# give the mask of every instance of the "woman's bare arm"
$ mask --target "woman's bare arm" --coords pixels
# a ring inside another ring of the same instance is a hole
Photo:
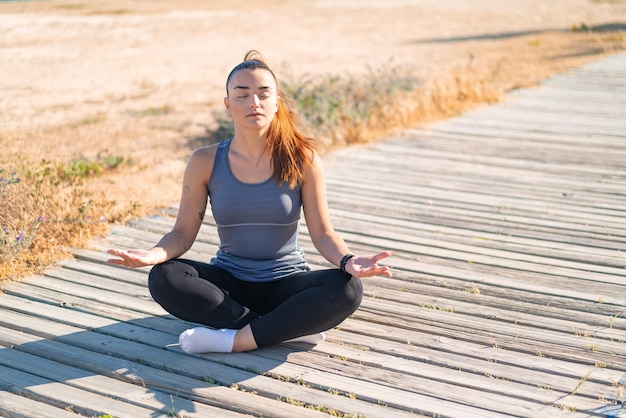
[[[192,245],[197,235],[203,220],[207,206],[208,186],[215,156],[215,146],[199,148],[192,155],[186,167],[177,219],[172,230],[164,235],[154,247],[149,250],[133,249],[126,250],[118,249],[111,249],[107,252],[118,257],[108,260],[109,263],[136,267],[158,264],[180,256],[187,252]]]

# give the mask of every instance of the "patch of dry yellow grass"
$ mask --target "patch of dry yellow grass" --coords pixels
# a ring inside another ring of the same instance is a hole
[[[108,193],[108,188],[103,186],[102,181],[110,183],[112,178],[122,173],[129,174],[133,168],[132,161],[119,156],[101,155],[96,161],[78,157],[68,161],[34,160],[26,154],[14,153],[12,161],[0,160],[0,270],[0,279],[13,279],[40,272],[60,259],[68,257],[70,247],[85,247],[90,239],[107,232],[110,224],[126,220],[130,217],[144,214],[145,210],[139,203],[126,199],[117,201],[118,193]],[[27,141],[26,132],[0,132],[0,148],[7,149],[12,145]]]
[[[409,91],[398,93],[392,96],[385,96],[381,97],[374,112],[366,118],[359,120],[346,120],[338,129],[334,143],[342,143],[349,144],[371,142],[392,134],[399,135],[403,129],[456,116],[478,105],[494,103],[499,101],[504,97],[505,93],[502,89],[493,83],[494,75],[492,71],[477,71],[469,65],[461,69],[455,69],[447,73],[429,78],[423,85],[417,86]]]

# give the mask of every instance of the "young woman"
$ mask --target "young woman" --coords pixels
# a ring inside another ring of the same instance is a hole
[[[173,228],[150,250],[108,250],[115,257],[109,263],[135,267],[154,265],[149,276],[149,289],[155,301],[176,317],[210,327],[197,327],[184,331],[179,338],[181,348],[188,353],[248,351],[286,341],[320,342],[324,337],[323,332],[339,324],[355,311],[361,303],[362,289],[360,278],[377,275],[391,277],[390,268],[377,263],[391,254],[387,250],[373,255],[354,256],[332,226],[327,205],[325,179],[322,164],[311,140],[303,135],[295,124],[293,115],[281,97],[277,79],[258,52],[252,50],[227,78],[224,104],[234,123],[234,137],[217,144],[198,149],[191,156],[184,175],[182,195],[177,219]],[[209,263],[178,258],[192,247],[204,217],[209,199],[220,240],[219,250]],[[310,270],[298,243],[298,232],[301,209],[312,241],[321,255],[338,268],[319,270]]]

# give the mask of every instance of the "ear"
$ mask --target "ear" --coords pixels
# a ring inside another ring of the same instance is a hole
[[[275,113],[279,112],[278,111],[279,103],[281,99],[281,97],[279,96],[277,96],[276,106]]]
[[[227,112],[230,113],[229,105],[229,101],[228,97],[224,97],[224,104]]]

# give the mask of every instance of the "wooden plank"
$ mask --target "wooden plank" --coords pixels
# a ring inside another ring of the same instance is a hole
[[[341,390],[347,387],[351,388],[355,396],[360,399],[363,399],[362,390],[363,382],[356,382],[349,378],[347,379],[349,383],[342,383],[341,379],[336,375],[331,379],[319,370],[315,372],[311,371],[304,373],[301,372],[296,374],[302,380],[315,387],[326,391]],[[244,368],[248,370],[256,370],[264,364],[259,356],[254,356],[238,355],[237,364],[238,369]],[[259,350],[260,356],[270,360],[271,365],[284,360],[281,356],[274,356],[268,355],[274,350]],[[369,402],[376,402],[385,399],[384,403],[388,406],[399,406],[393,404],[395,398],[387,396],[382,398],[368,399]],[[235,357],[231,355],[213,355],[219,360],[220,364],[227,364]],[[404,396],[401,401],[405,403],[408,402],[413,402],[418,399],[416,396],[400,391]],[[378,378],[377,381],[378,390],[375,392],[379,395],[385,395],[385,388],[380,386],[381,382]],[[93,336],[88,336],[92,344],[98,344],[97,337]],[[281,374],[277,367],[270,368],[272,374]],[[107,338],[107,351],[111,350],[112,340]],[[476,394],[470,394],[467,399],[476,399]],[[47,353],[49,352],[49,346],[40,348]],[[147,358],[143,357],[142,362],[151,363]],[[490,416],[491,414],[483,411],[480,415]],[[494,394],[489,398],[492,400],[500,395]],[[464,392],[461,388],[457,388],[456,393]],[[365,390],[365,393],[374,393],[374,392]],[[370,405],[370,414],[374,408]],[[171,362],[167,369],[172,369]],[[398,392],[399,390],[394,388],[393,391]],[[120,357],[121,353],[115,353]],[[324,386],[329,383],[332,386]],[[448,409],[454,409],[451,405]],[[401,400],[397,397],[396,402]],[[318,370],[321,367],[315,366]],[[337,366],[331,369],[336,370]],[[63,340],[67,339],[63,336]],[[405,405],[402,409],[406,408]],[[95,338],[96,342],[93,342]]]
[[[100,354],[48,340],[30,336],[9,337],[5,331],[2,338],[4,342],[10,341],[19,346],[11,352],[13,357],[23,360],[32,356],[31,361],[13,362],[13,369],[32,371],[42,376],[44,367],[51,370],[50,375],[62,370],[72,369],[75,365],[80,367],[78,375],[82,380],[99,376],[109,376],[117,381],[110,386],[118,391],[120,386],[132,384],[130,391],[145,390],[148,394],[161,393],[169,395],[164,398],[164,405],[169,405],[168,413],[176,412],[186,416],[235,416],[241,414],[258,416],[267,415],[286,418],[296,416],[319,417],[320,413],[311,409],[305,409],[283,402],[278,402],[231,388],[225,387],[198,379],[173,374],[138,363]],[[6,365],[11,363],[9,358],[2,356],[0,360],[0,364]],[[56,381],[63,381],[66,377],[56,377]],[[72,385],[77,386],[76,380],[72,380]],[[187,397],[187,401],[179,397]]]
[[[196,379],[208,378],[224,386],[232,386],[270,398],[293,399],[306,405],[321,405],[334,410],[365,415],[374,413],[378,410],[391,417],[408,415],[400,410],[388,409],[366,400],[357,392],[356,399],[343,396],[338,396],[315,387],[301,385],[296,382],[306,375],[301,369],[290,366],[284,359],[268,361],[256,354],[243,353],[224,355],[215,354],[190,356],[183,353],[177,347],[167,348],[167,345],[175,341],[175,336],[152,330],[141,330],[139,326],[120,323],[101,329],[88,330],[86,323],[79,327],[62,324],[26,315],[5,311],[0,316],[0,323],[6,327],[14,323],[22,324],[20,328],[42,338],[53,339],[61,343],[106,355],[120,358]],[[388,389],[388,393],[394,395],[389,400],[395,400],[407,411],[414,411],[417,404],[435,405],[428,398],[398,390]],[[236,367],[243,362],[255,365],[254,372],[246,371],[246,367]],[[274,375],[284,375],[283,380],[262,375],[270,372]],[[47,349],[35,352],[40,356],[46,356]],[[21,344],[19,349],[30,349],[29,344]],[[354,381],[355,390],[359,388],[358,382]],[[450,403],[450,408],[454,408],[454,404]]]
[[[545,372],[548,376],[522,381],[530,384],[534,383],[547,390],[559,385],[562,376],[567,376],[571,385],[569,389],[578,397],[583,391],[588,399],[606,399],[609,406],[617,393],[617,388],[612,384],[624,370],[597,368],[592,364],[579,364],[552,358],[536,356],[521,356],[516,352],[497,347],[488,347],[438,335],[425,335],[412,340],[410,345],[399,335],[397,330],[375,324],[374,325],[358,321],[359,329],[350,323],[347,330],[339,335],[337,340],[349,346],[358,347],[365,352],[373,352],[376,357],[388,353],[394,356],[421,363],[428,362],[440,365],[441,380],[449,376],[448,369],[461,370],[480,374],[491,380],[496,388],[500,380],[509,378],[513,380],[522,379],[528,371],[533,375],[539,372]],[[515,369],[510,377],[505,373],[499,375],[499,366],[510,366]],[[470,368],[477,361],[479,365],[477,369]],[[387,339],[396,339],[395,344]],[[458,363],[453,362],[455,358],[460,359]],[[563,400],[555,396],[555,401]],[[402,340],[405,344],[397,344]],[[329,336],[335,336],[336,331]],[[588,385],[589,381],[595,384]],[[560,404],[566,406],[567,402]]]
[[[423,172],[405,176],[402,180],[395,180],[394,185],[383,191],[367,190],[365,185],[374,186],[386,177],[367,175],[359,176],[346,167],[337,179],[329,179],[331,185],[349,183],[356,187],[354,196],[379,196],[388,199],[387,205],[401,202],[427,204],[431,210],[440,208],[436,204],[443,206],[478,208],[507,216],[515,207],[515,202],[526,214],[535,208],[534,213],[544,216],[548,215],[552,216],[555,209],[580,217],[592,217],[588,221],[593,222],[594,217],[623,226],[623,221],[618,215],[617,206],[604,206],[618,204],[620,193],[624,197],[623,190],[616,186],[604,185],[605,191],[582,189],[578,180],[571,184],[567,184],[559,178],[554,184],[546,184],[550,181],[547,174],[539,175],[540,170],[535,168],[535,174],[522,179],[517,174],[529,169],[519,169],[509,175],[497,179],[487,180],[488,170],[484,173],[452,172],[444,176],[427,174]],[[498,195],[498,190],[504,188],[507,182],[511,183],[513,178],[520,187]],[[489,185],[494,182],[500,184],[492,190]],[[606,177],[607,173],[603,172],[598,177]],[[389,180],[393,179],[393,173],[389,173]],[[399,161],[397,169],[403,169]],[[580,207],[572,206],[580,201]],[[368,164],[376,164],[373,160]],[[544,184],[540,188],[537,184]]]
[[[435,237],[440,241],[459,242],[471,244],[475,247],[503,248],[507,250],[525,254],[543,254],[560,260],[577,260],[584,259],[593,264],[622,268],[626,261],[625,257],[618,251],[596,248],[580,245],[576,242],[553,244],[545,240],[484,232],[478,234],[474,231],[455,227],[447,227],[440,225],[435,226],[416,222],[411,222],[404,219],[373,216],[369,214],[337,209],[333,209],[332,214],[339,227],[346,229],[347,222],[353,221],[364,222],[382,229],[394,231],[400,230],[415,236]]]
[[[79,321],[82,322],[80,323],[84,323],[86,321],[83,319]],[[99,325],[101,326],[105,325],[101,323],[97,325]],[[255,362],[256,365],[258,362]],[[247,366],[245,367],[249,367],[251,366]]]
[[[123,417],[131,417],[148,416],[160,411],[141,407],[123,400],[119,400],[96,394],[34,375],[26,373],[4,366],[0,366],[0,389],[42,402],[46,402],[63,409],[67,408],[80,414],[91,416],[109,415]]]
[[[375,364],[382,368],[408,372],[422,375],[431,371],[427,366],[425,371],[421,368],[425,365],[438,366],[432,369],[436,374],[432,379],[445,380],[457,373],[441,373],[441,367],[490,379],[500,379],[510,382],[516,382],[537,387],[548,387],[564,392],[571,393],[578,384],[582,376],[589,375],[577,391],[578,395],[596,398],[600,394],[605,394],[611,386],[608,382],[612,379],[618,381],[624,373],[619,370],[606,367],[603,368],[568,362],[563,360],[537,356],[531,357],[493,347],[486,347],[471,342],[455,341],[449,346],[453,350],[445,350],[445,337],[425,333],[421,338],[402,344],[382,338],[368,336],[350,329],[350,324],[340,330],[335,330],[329,333],[329,339],[335,338],[345,344],[345,350],[334,347],[332,352],[327,350],[327,345],[316,346],[313,351],[349,359],[352,363],[365,364]],[[442,350],[432,350],[434,345],[441,346]],[[401,336],[394,335],[398,340]]]
[[[597,296],[594,296],[592,299],[595,301],[597,301]],[[549,280],[552,281],[553,281],[553,280],[552,276]],[[587,268],[584,266],[583,266],[583,267]],[[620,293],[622,292],[617,292]]]
[[[555,175],[597,173],[620,170],[619,159],[625,154],[617,139],[614,145],[604,140],[601,145],[582,140],[578,143],[574,143],[569,135],[562,139],[552,137],[530,136],[520,133],[516,130],[508,131],[501,128],[496,129],[476,128],[472,126],[463,126],[453,127],[447,126],[425,135],[418,132],[410,136],[415,140],[420,139],[419,148],[405,148],[398,162],[403,163],[409,158],[415,158],[412,169],[423,171],[439,159],[449,159],[453,161],[466,161],[499,166],[503,168],[539,169],[550,172]],[[390,152],[395,148],[401,149],[401,143],[388,141],[379,144],[381,151]],[[459,148],[466,149],[470,152],[466,156],[459,152]],[[480,148],[485,150],[479,155],[471,151]],[[575,170],[578,163],[582,173]],[[437,172],[438,176],[446,173]],[[431,171],[436,171],[435,166]]]
[[[514,191],[524,196],[537,194],[544,197],[551,192],[552,199],[559,198],[559,202],[568,202],[561,193],[571,189],[579,191],[583,196],[602,197],[607,201],[609,196],[603,196],[602,192],[624,197],[624,191],[619,187],[619,179],[624,178],[624,171],[601,167],[581,166],[574,164],[533,162],[526,159],[514,159],[496,155],[467,156],[453,151],[421,148],[419,153],[406,161],[401,158],[393,157],[392,152],[386,159],[383,153],[361,153],[352,166],[344,163],[337,171],[336,179],[350,179],[356,185],[367,182],[377,184],[388,179],[391,190],[399,190],[403,198],[410,199],[413,195],[398,186],[403,185],[428,188],[433,180],[440,179],[450,182],[449,186],[453,192],[457,184],[472,184],[472,180],[478,184],[483,184],[484,188],[463,189],[467,192],[472,191],[476,194],[489,194],[489,186],[497,185],[501,188],[506,185],[519,184],[520,188],[506,193],[510,196]],[[397,164],[394,169],[381,170],[374,173],[360,173],[357,167],[362,164],[373,165],[381,165],[389,158],[394,158]],[[593,183],[593,189],[589,191],[590,183],[581,183],[583,179],[590,180],[595,179],[603,181]],[[617,175],[620,171],[622,175],[613,184],[611,177]],[[444,173],[440,172],[443,164],[449,165]],[[410,157],[410,148],[402,151]],[[397,170],[402,170],[403,176],[397,176]],[[387,189],[374,191],[385,193]],[[328,179],[335,180],[335,176]]]
[[[0,416],[11,418],[48,418],[52,417],[65,418],[76,418],[76,414],[60,407],[56,407],[46,403],[36,401],[24,396],[17,395],[7,391],[2,391],[0,394]]]
[[[597,260],[589,264],[589,256],[585,257],[585,263],[577,262],[577,259],[568,260],[545,256],[535,256],[523,251],[519,251],[519,247],[509,251],[495,250],[490,250],[487,245],[475,246],[477,240],[473,240],[465,245],[448,241],[443,241],[438,237],[430,239],[420,237],[410,230],[412,225],[407,225],[401,229],[399,234],[391,233],[392,229],[387,225],[385,229],[386,238],[391,238],[398,241],[412,241],[416,244],[423,244],[431,248],[458,249],[465,253],[461,259],[466,260],[476,253],[488,256],[496,256],[518,260],[525,260],[534,265],[547,264],[553,266],[560,266],[575,270],[596,271],[601,273],[616,274],[626,276],[626,272],[623,268],[626,264],[626,260],[622,258],[613,258],[605,262],[613,265],[605,266]],[[361,222],[344,222],[338,225],[339,230],[346,233],[353,230],[364,230],[367,224],[377,223],[377,217],[369,217]],[[618,284],[623,282],[619,279],[613,279],[609,276],[604,275],[592,276],[585,275],[588,280],[598,279],[604,282],[613,280]],[[212,252],[216,250],[215,246],[206,249]],[[149,227],[144,223],[137,226]],[[203,240],[202,233],[198,239]],[[168,227],[164,227],[162,231],[166,231]],[[620,271],[613,268],[620,267]],[[542,251],[537,253],[546,254]]]
[[[585,337],[576,333],[574,329],[569,332],[550,332],[546,330],[539,330],[517,324],[506,324],[480,317],[468,317],[433,309],[416,310],[406,306],[402,309],[387,302],[388,309],[370,310],[367,303],[353,318],[382,325],[388,325],[408,331],[427,330],[432,333],[438,333],[443,336],[458,339],[479,339],[489,346],[495,345],[537,356],[543,355],[575,362],[582,361],[593,364],[597,363],[610,364],[614,367],[626,367],[624,340],[597,339],[592,335]],[[472,331],[471,338],[465,331],[471,327]]]
[[[112,265],[89,262],[85,262],[75,258],[63,260],[58,264],[66,271],[70,270],[81,273],[87,273],[110,279],[115,279],[116,281],[145,287],[147,286],[147,271],[143,271],[139,269],[121,269]]]
[[[27,354],[13,349],[0,349],[0,364],[9,368],[50,380],[53,384],[56,393],[65,391],[67,386],[85,391],[90,394],[97,394],[111,400],[122,400],[136,406],[165,414],[174,414],[231,418],[243,416],[242,414],[215,407],[205,405],[180,397],[172,391],[168,393],[144,386],[125,382],[90,372],[90,371],[51,361],[38,356]],[[125,414],[130,415],[135,412],[129,411]]]

